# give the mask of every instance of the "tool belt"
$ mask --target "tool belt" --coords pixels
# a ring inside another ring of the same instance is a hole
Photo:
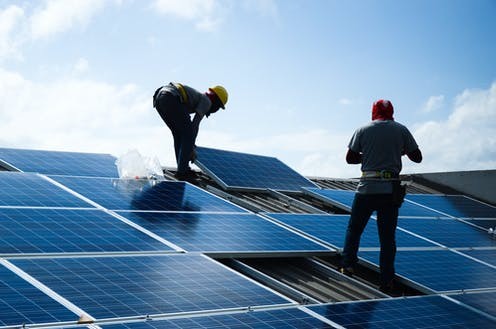
[[[391,172],[391,171],[382,170],[380,171],[366,171],[362,172],[362,174],[361,178],[364,179],[386,179],[384,180],[393,179],[397,179],[399,178],[399,174]]]
[[[183,85],[179,83],[175,83],[171,82],[172,85],[179,91],[181,103],[185,104],[188,103],[188,96],[185,89]]]

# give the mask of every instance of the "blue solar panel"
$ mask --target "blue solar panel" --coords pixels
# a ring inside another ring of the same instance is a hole
[[[97,319],[155,314],[195,311],[260,305],[287,304],[288,300],[252,282],[204,256],[188,254],[177,254],[160,256],[137,256],[103,257],[16,259],[11,262]]]
[[[28,173],[8,172],[0,172],[0,206],[27,206],[34,207],[38,206],[45,207],[91,207],[89,204],[67,192],[39,176],[35,174]]]
[[[496,218],[496,208],[461,195],[427,195],[416,194],[412,195],[407,195],[407,199],[418,203],[433,209],[437,211],[454,217],[465,218]]]
[[[292,169],[276,158],[221,150],[202,147],[196,147],[197,157],[195,162],[202,170],[208,174],[226,189],[257,190],[273,189],[283,191],[300,191],[302,187],[316,187],[316,185]]]
[[[484,228],[488,230],[493,229],[491,230],[496,231],[496,218],[492,219],[464,219],[468,222],[478,226],[482,228]]]
[[[406,218],[400,218],[398,226],[412,232],[437,242],[445,246],[454,248],[463,247],[496,247],[496,240],[492,238],[490,234],[483,230],[472,226],[463,222],[448,218],[442,219]]]
[[[235,205],[202,190],[192,185],[181,182],[147,180],[127,179],[93,178],[85,177],[53,176],[52,178],[89,199],[108,209],[119,210],[150,210],[173,211],[199,211],[206,212],[210,211],[229,212],[244,212],[246,211]]]
[[[216,252],[291,252],[314,251],[329,251],[329,250],[301,236],[287,230],[256,215],[250,214],[213,214],[191,213],[121,212],[120,214],[141,226],[171,242],[187,251]]]
[[[459,295],[449,296],[463,303],[488,314],[491,316],[496,317],[496,290],[491,292],[484,292],[470,293]]]
[[[355,194],[355,191],[343,190],[319,189],[311,189],[306,189],[310,194],[330,203],[342,209],[350,211],[352,207]],[[432,211],[423,207],[416,205],[405,200],[399,210],[399,216],[424,217],[438,217],[442,216],[438,212]]]
[[[0,230],[2,234],[0,241],[0,254],[17,253],[49,253],[82,252],[107,252],[172,250],[171,248],[112,216],[100,210],[72,210],[62,209],[0,208]]]
[[[387,329],[434,328],[494,328],[496,323],[486,317],[448,300],[440,296],[426,296],[422,297],[391,299],[360,302],[342,303],[329,305],[313,306],[307,307],[311,310],[347,328]]]
[[[53,299],[36,288],[0,264],[0,326],[15,325],[20,327],[24,324],[35,324],[65,321],[76,321],[78,316]]]
[[[113,177],[118,177],[118,172],[115,164],[116,158],[108,154],[66,152],[38,150],[0,148],[0,166],[2,162],[8,167],[13,167],[25,172],[33,172],[45,174],[58,175],[90,176]]]
[[[485,288],[496,288],[496,269],[473,260],[448,250],[432,250],[428,251],[397,251],[395,265],[397,274],[435,291],[440,292]],[[378,252],[360,252],[358,256],[377,265],[379,264],[379,256]]]
[[[343,248],[346,231],[350,215],[332,215],[310,214],[289,214],[276,213],[267,215],[310,235],[339,248]],[[362,236],[360,248],[379,248],[380,246],[376,222],[371,218]],[[397,230],[396,235],[397,247],[435,247],[435,245],[407,233]]]
[[[496,249],[473,249],[471,250],[460,250],[461,253],[475,258],[491,265],[496,266]]]
[[[167,320],[159,320],[153,321],[111,325],[102,325],[102,329],[156,329],[167,328],[184,329],[197,328],[220,329],[243,329],[297,329],[334,328],[329,325],[301,310],[292,308],[293,309],[287,309],[263,311],[257,311],[245,313],[231,314],[224,314],[196,317]]]

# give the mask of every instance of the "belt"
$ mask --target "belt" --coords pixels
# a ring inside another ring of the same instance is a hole
[[[389,171],[385,170],[381,170],[379,171],[366,171],[362,172],[362,174],[361,178],[364,179],[395,179],[399,178],[399,174]]]

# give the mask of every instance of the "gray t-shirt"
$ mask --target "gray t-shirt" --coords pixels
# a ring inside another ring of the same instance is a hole
[[[361,171],[378,171],[385,170],[399,175],[402,168],[401,156],[417,149],[418,145],[409,130],[403,125],[392,120],[375,120],[356,130],[352,137],[348,146],[351,150],[358,153],[362,153],[362,160]],[[369,194],[392,193],[392,185],[389,181],[365,179],[360,181],[357,191],[359,193]]]

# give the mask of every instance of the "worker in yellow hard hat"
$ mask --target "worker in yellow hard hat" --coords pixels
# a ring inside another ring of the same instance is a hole
[[[170,129],[173,134],[175,154],[177,165],[177,170],[175,177],[179,180],[193,181],[196,176],[189,166],[189,161],[194,161],[196,155],[195,150],[195,143],[199,128],[200,122],[204,116],[208,117],[213,113],[217,112],[220,108],[224,109],[228,99],[228,94],[225,88],[219,85],[211,87],[204,94],[193,88],[183,84],[172,82],[157,89],[154,94],[153,99],[153,105],[163,120]],[[195,114],[192,121],[191,114]]]

